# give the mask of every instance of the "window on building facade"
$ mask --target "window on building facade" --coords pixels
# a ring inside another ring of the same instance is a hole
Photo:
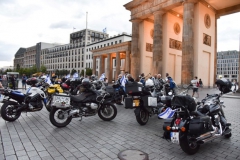
[[[117,44],[117,41],[115,41],[115,44]]]
[[[113,45],[113,42],[111,42],[111,45]]]

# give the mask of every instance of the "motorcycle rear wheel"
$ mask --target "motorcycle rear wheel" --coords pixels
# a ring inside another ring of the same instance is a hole
[[[138,115],[136,115],[136,119],[137,121],[140,125],[144,125],[148,122],[149,118],[149,112],[146,111],[142,109],[141,108]]]
[[[105,106],[101,106],[99,110],[98,111],[98,115],[101,119],[105,121],[109,121],[113,120],[116,116],[117,114],[117,110],[116,106],[112,103],[107,103],[109,104],[102,104]]]
[[[57,108],[53,108],[50,113],[49,117],[51,122],[54,126],[59,127],[59,128],[67,126],[71,121],[72,120],[72,116],[68,117],[64,117],[63,113],[64,111],[64,110]],[[64,120],[61,122],[57,121],[59,120]],[[57,116],[55,115],[56,113],[57,115]]]
[[[192,142],[189,142],[188,140],[187,133],[180,132],[179,135],[179,143],[182,150],[186,153],[190,155],[192,155],[198,152],[200,145],[196,143]]]
[[[16,106],[13,105],[16,103],[10,102],[6,102],[2,105],[1,110],[1,115],[3,119],[10,122],[14,121],[20,117],[21,113],[22,112],[16,113],[16,108],[17,110]],[[14,112],[14,108],[15,110],[15,115]]]

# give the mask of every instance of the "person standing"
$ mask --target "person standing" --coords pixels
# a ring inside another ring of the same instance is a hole
[[[236,86],[237,84],[236,80],[233,80],[233,83],[232,83],[234,87],[233,93],[234,92],[235,94],[236,90]]]
[[[24,73],[22,76],[22,88],[26,90],[26,83],[27,77]]]
[[[13,90],[17,89],[16,88],[15,81],[15,78],[13,74],[10,78],[10,82],[11,80]]]
[[[199,87],[202,88],[203,88],[203,83],[201,79],[199,79]]]
[[[199,97],[198,88],[199,86],[198,77],[194,77],[196,78],[192,80],[191,83],[193,86],[193,92],[192,97],[194,97],[195,91],[197,95],[197,99]]]

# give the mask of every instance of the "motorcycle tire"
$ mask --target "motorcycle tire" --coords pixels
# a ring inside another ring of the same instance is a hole
[[[13,117],[12,115],[14,114],[8,115],[9,109],[8,111],[9,106],[13,108],[14,107],[13,105],[17,103],[11,102],[6,102],[2,105],[1,110],[1,115],[4,120],[11,122],[16,120],[20,117],[21,113],[22,112],[16,113]]]
[[[52,101],[52,97],[48,99],[50,100],[47,101],[49,101],[46,106],[47,111],[50,112],[52,109],[51,105]]]
[[[57,122],[55,118],[55,115],[57,111],[61,112],[65,111],[64,110],[57,108],[53,108],[50,112],[49,116],[50,120],[51,123],[55,126],[59,128],[67,126],[71,121],[72,120],[72,116],[67,118],[66,119],[64,122]],[[56,118],[59,118],[59,116],[62,116],[58,114]],[[59,120],[61,120],[60,118]]]
[[[136,119],[137,121],[140,125],[144,125],[148,122],[149,118],[149,112],[146,111],[142,109],[140,109],[139,114],[136,115]]]
[[[109,121],[113,120],[116,116],[117,114],[117,110],[116,106],[112,103],[106,103],[108,104],[104,104],[99,108],[98,113],[98,115],[101,119],[105,121]]]
[[[182,150],[186,153],[190,155],[192,155],[198,152],[200,145],[196,143],[192,143],[194,142],[190,143],[188,140],[187,133],[180,132],[179,135],[179,143]]]

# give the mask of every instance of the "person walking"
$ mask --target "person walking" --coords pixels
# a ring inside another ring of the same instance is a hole
[[[236,80],[233,80],[232,86],[233,84],[234,88],[233,92],[235,93],[236,91],[236,87],[237,83]]]
[[[197,95],[197,99],[199,97],[198,88],[199,86],[198,77],[194,77],[196,78],[192,80],[191,83],[193,86],[193,92],[192,97],[194,97],[195,92]]]
[[[26,83],[27,77],[24,73],[22,76],[22,89],[25,89],[26,91]]]
[[[199,79],[199,86],[202,90],[203,86],[203,83],[201,79]]]

